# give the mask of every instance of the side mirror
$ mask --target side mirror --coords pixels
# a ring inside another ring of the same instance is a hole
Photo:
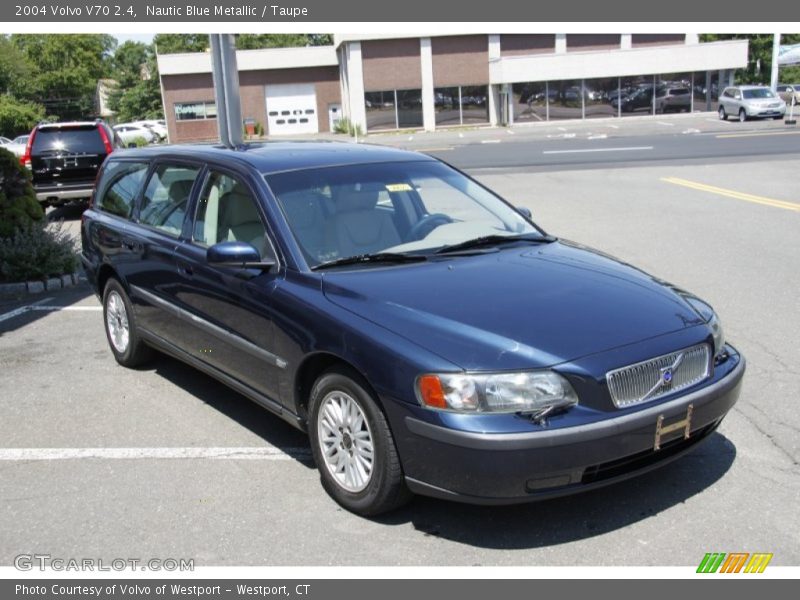
[[[530,220],[532,218],[532,214],[530,210],[525,207],[520,206],[516,207],[517,212],[523,216],[524,217]]]
[[[253,268],[268,269],[276,264],[275,260],[271,258],[262,258],[256,248],[248,243],[240,241],[226,241],[215,244],[207,249],[207,262],[211,265],[245,268]]]

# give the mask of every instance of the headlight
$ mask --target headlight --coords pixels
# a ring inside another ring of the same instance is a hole
[[[417,396],[421,404],[427,408],[468,413],[505,413],[524,412],[539,413],[572,407],[578,403],[578,397],[569,382],[562,376],[552,371],[533,371],[529,372],[474,374],[426,374],[418,377],[416,383]]]
[[[714,347],[714,356],[717,357],[723,353],[725,342],[723,329],[720,321],[717,315],[713,314],[711,318],[708,322],[708,324],[712,331]]]

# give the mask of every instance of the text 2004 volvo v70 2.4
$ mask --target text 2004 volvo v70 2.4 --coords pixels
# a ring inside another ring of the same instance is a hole
[[[113,153],[103,166],[92,207],[85,213],[82,226],[83,260],[88,276],[103,301],[106,332],[114,357],[124,366],[138,365],[154,347],[198,367],[307,432],[325,489],[342,505],[360,514],[375,514],[399,506],[412,492],[474,503],[511,503],[568,494],[617,481],[675,458],[712,433],[737,399],[746,362],[725,340],[713,308],[694,296],[598,252],[546,235],[528,216],[465,175],[431,157],[367,145],[298,142],[255,145],[239,150],[194,146],[153,148]]]

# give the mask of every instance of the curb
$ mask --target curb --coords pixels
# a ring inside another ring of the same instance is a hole
[[[65,288],[76,286],[82,281],[86,281],[86,277],[81,273],[77,271],[70,274],[65,274],[58,277],[51,277],[45,280],[37,280],[24,282],[0,284],[0,298],[18,297],[28,295],[33,295]]]

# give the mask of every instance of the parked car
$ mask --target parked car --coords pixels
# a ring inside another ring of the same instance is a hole
[[[69,122],[38,125],[32,130],[20,162],[25,166],[31,169],[33,186],[38,199],[44,206],[57,205],[76,200],[88,200],[92,193],[99,168],[107,156],[121,146],[118,137],[110,127],[103,121]]]
[[[733,86],[725,88],[719,98],[718,114],[720,119],[725,120],[730,116],[737,116],[739,121],[743,122],[750,118],[767,118],[780,119],[784,117],[786,110],[786,103],[769,88],[764,86]]]
[[[132,122],[132,124],[145,127],[151,131],[157,137],[156,142],[166,140],[168,135],[166,124],[165,120],[141,120]]]
[[[2,136],[0,136],[0,146],[5,146],[12,143],[12,140],[6,137]]]
[[[124,146],[129,147],[136,147],[138,139],[143,139],[148,144],[158,141],[158,136],[149,128],[145,126],[132,123],[124,123],[113,126],[114,130],[120,138]]]
[[[156,146],[112,154],[102,168],[95,196],[81,223],[82,259],[89,281],[102,300],[104,325],[111,351],[118,364],[135,368],[159,349],[212,376],[309,434],[324,489],[346,509],[367,516],[402,505],[411,492],[471,503],[502,504],[549,498],[599,487],[651,469],[686,453],[713,433],[737,399],[745,367],[744,357],[725,341],[719,319],[706,301],[600,252],[549,235],[519,210],[474,180],[430,156],[364,144],[296,143],[256,144],[239,151],[209,146]]]
[[[24,154],[28,139],[30,135],[21,135],[11,140],[7,143],[0,144],[0,146],[18,156],[22,156]],[[6,137],[1,139],[7,139]]]
[[[620,107],[622,112],[632,112],[643,109],[648,112],[652,112],[653,104],[653,86],[638,88],[626,95],[615,98],[611,101],[611,105],[615,108]]]
[[[777,86],[777,92],[780,98],[788,105],[795,105],[800,103],[800,84],[781,84]]]
[[[691,90],[687,87],[662,87],[657,90],[656,97],[656,112],[661,113],[691,111]]]

